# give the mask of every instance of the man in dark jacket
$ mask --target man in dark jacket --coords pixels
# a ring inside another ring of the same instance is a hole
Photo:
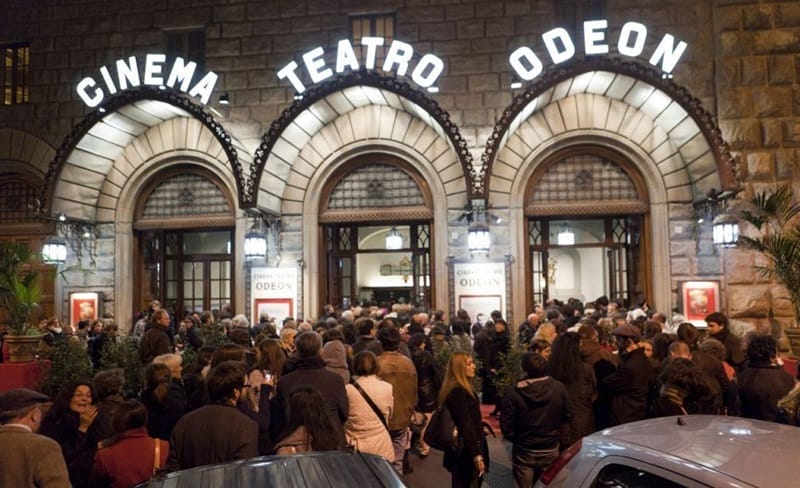
[[[156,356],[173,352],[172,345],[168,332],[170,321],[169,313],[164,309],[159,309],[152,315],[152,327],[144,334],[139,345],[139,352],[141,361],[143,366],[149,365]]]
[[[327,370],[324,360],[321,355],[322,349],[322,340],[319,334],[315,332],[304,332],[296,336],[295,343],[297,358],[293,365],[294,369],[290,372],[281,376],[277,388],[277,401],[280,406],[279,412],[275,412],[277,429],[274,433],[278,434],[283,427],[287,417],[288,400],[292,392],[301,385],[308,385],[317,389],[326,403],[332,424],[339,430],[340,444],[345,445],[343,424],[347,420],[349,413],[349,403],[343,378],[338,374]]]
[[[354,323],[354,324],[359,336],[356,342],[352,345],[353,355],[364,350],[368,350],[372,352],[377,356],[381,354],[382,350],[380,344],[376,338],[376,327],[374,321],[368,317],[359,317]]]
[[[638,343],[641,333],[637,327],[627,324],[618,327],[612,331],[617,343],[621,363],[615,372],[605,377],[599,387],[610,407],[610,425],[617,425],[644,419],[647,415],[651,383],[655,380],[656,372],[643,350],[639,347]]]
[[[522,357],[522,366],[527,376],[504,394],[500,421],[501,431],[506,439],[513,443],[512,454],[513,475],[517,486],[532,486],[539,478],[546,467],[558,456],[560,430],[560,426],[571,419],[570,404],[566,388],[563,384],[547,375],[547,361],[538,354],[531,352],[525,352]]]
[[[778,414],[777,402],[787,394],[795,385],[794,378],[775,362],[777,351],[776,341],[770,336],[756,335],[750,338],[747,348],[747,366],[738,374],[739,382],[739,393],[741,401],[741,416],[768,421],[776,421]]]
[[[736,335],[730,332],[728,318],[720,312],[715,312],[706,316],[705,320],[707,325],[709,337],[719,340],[726,348],[726,361],[731,365],[738,369],[743,365],[745,359],[741,341]]]
[[[172,471],[206,465],[223,463],[258,456],[258,424],[236,409],[236,404],[245,386],[246,366],[242,361],[225,361],[210,370],[207,380],[207,386],[210,404],[188,413],[179,420],[172,433],[170,441],[170,451],[167,464],[168,469]]]

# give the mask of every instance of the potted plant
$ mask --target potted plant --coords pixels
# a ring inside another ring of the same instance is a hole
[[[36,255],[25,243],[13,241],[0,242],[0,309],[4,310],[9,331],[3,340],[9,344],[10,362],[22,362],[33,361],[42,335],[37,326],[31,323],[38,310],[41,293],[41,289],[38,282],[38,274],[33,267]]]
[[[794,354],[800,353],[800,329],[797,324],[800,319],[800,222],[796,218],[800,212],[800,202],[795,202],[792,187],[785,185],[773,191],[766,190],[756,193],[751,199],[751,208],[741,211],[741,218],[755,227],[759,234],[752,237],[741,235],[739,241],[744,247],[755,250],[767,258],[769,264],[756,266],[758,273],[764,278],[777,281],[785,287],[793,309],[794,323],[792,329],[786,331]]]

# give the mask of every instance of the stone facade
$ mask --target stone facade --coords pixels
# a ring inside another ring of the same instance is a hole
[[[445,70],[432,97],[447,113],[466,142],[476,173],[496,124],[516,94],[508,88],[513,78],[507,57],[512,50],[525,44],[542,53],[541,33],[558,25],[557,1],[379,0],[240,1],[234,0],[40,1],[6,1],[0,23],[3,41],[29,41],[31,53],[31,103],[0,107],[0,164],[13,160],[28,161],[40,177],[47,172],[37,157],[11,157],[14,145],[6,134],[25,134],[53,153],[89,111],[75,94],[74,86],[82,76],[96,75],[98,67],[124,57],[162,51],[165,30],[203,26],[206,36],[206,68],[221,75],[215,93],[228,92],[232,101],[217,119],[246,156],[244,172],[271,125],[293,102],[294,88],[274,75],[284,64],[319,44],[327,50],[329,66],[336,40],[349,37],[349,14],[393,12],[396,19],[395,38],[412,44],[417,52],[434,53],[445,61]],[[621,25],[634,19],[651,29],[645,52],[650,53],[662,34],[671,33],[690,45],[674,71],[674,83],[687,91],[715,121],[734,156],[740,189],[734,208],[757,190],[787,181],[800,188],[800,4],[793,2],[607,0],[608,41],[616,41]],[[274,207],[282,216],[281,261],[288,264],[303,258],[309,226],[304,192],[338,148],[383,138],[407,145],[409,153],[421,147],[419,159],[433,161],[435,180],[446,208],[439,215],[444,244],[439,254],[466,256],[465,224],[456,221],[469,197],[468,183],[445,137],[403,112],[373,105],[325,118],[330,125],[304,137],[281,167],[282,154],[274,154],[265,167],[271,178],[262,182],[263,207]],[[779,287],[760,281],[750,267],[755,257],[745,249],[716,249],[710,242],[709,226],[697,224],[693,204],[709,187],[701,183],[715,164],[705,141],[699,140],[697,163],[690,155],[692,144],[664,134],[687,153],[676,160],[651,148],[664,182],[664,226],[651,239],[663,243],[670,301],[658,303],[661,308],[675,307],[679,282],[691,279],[721,279],[724,310],[737,319],[764,325],[771,310],[782,324],[791,322],[791,311]],[[97,257],[92,273],[70,272],[64,294],[75,289],[104,291],[107,309],[114,313],[120,278],[116,223],[123,220],[116,209],[125,192],[110,190],[97,212]],[[617,106],[589,91],[554,102],[520,128],[517,137],[528,146],[538,123],[552,126],[553,117],[565,121],[560,130],[552,130],[548,145],[560,134],[583,131],[596,135],[605,130]],[[515,182],[525,175],[525,155],[514,161],[512,137],[505,148],[507,165],[496,164],[487,196],[504,223],[491,226],[495,237],[491,258],[499,261],[515,250]],[[211,154],[211,163],[226,168],[225,157],[205,129],[189,121],[206,140],[206,146],[176,143],[174,147]],[[164,152],[151,135],[141,136],[125,150],[144,160]],[[607,102],[602,125],[581,120],[581,110]],[[403,135],[383,134],[372,122],[390,117]],[[120,188],[140,170],[132,162],[118,175]],[[613,133],[636,140],[636,123],[626,128],[621,120]],[[149,130],[163,134],[166,126]]]

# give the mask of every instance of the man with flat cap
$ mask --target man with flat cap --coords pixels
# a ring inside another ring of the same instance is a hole
[[[638,327],[630,324],[625,324],[613,329],[612,334],[615,338],[618,350],[620,363],[616,371],[606,376],[598,386],[602,396],[609,402],[610,425],[617,425],[644,419],[648,412],[648,403],[651,384],[655,379],[656,371],[646,356],[643,349],[639,348],[639,340],[641,336],[641,332]]]
[[[58,443],[47,437],[36,433],[42,420],[41,403],[49,401],[46,396],[28,389],[14,389],[0,394],[0,446],[4,446],[0,455],[0,487],[71,487],[67,470],[61,448]]]

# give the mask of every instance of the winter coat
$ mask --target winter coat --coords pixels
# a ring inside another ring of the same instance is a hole
[[[656,372],[643,350],[638,348],[625,355],[618,369],[613,373],[605,377],[601,385],[601,393],[605,394],[610,404],[610,419],[612,426],[644,419],[648,412],[648,401],[651,388],[651,383],[655,380]]]
[[[340,340],[334,340],[324,344],[322,351],[322,357],[325,362],[325,366],[327,370],[335,373],[342,377],[345,384],[350,383],[350,372],[347,360],[347,354],[346,347]]]
[[[0,487],[22,487],[45,486],[49,488],[70,488],[69,476],[61,448],[53,439],[30,431],[19,425],[0,425],[0,446],[4,446],[0,459]]]
[[[445,403],[451,414],[452,419],[464,446],[458,454],[448,451],[444,453],[443,466],[449,471],[462,470],[471,472],[473,480],[478,477],[474,471],[474,457],[482,454],[488,471],[490,464],[488,444],[482,428],[482,418],[478,399],[462,388],[457,386],[448,394]]]
[[[569,398],[570,410],[572,415],[570,421],[562,425],[559,445],[563,448],[567,448],[579,439],[595,431],[595,425],[593,405],[597,392],[597,384],[593,369],[587,364],[583,363],[582,375],[578,381],[565,385]]]
[[[378,377],[392,385],[394,400],[392,414],[389,420],[389,430],[396,431],[409,427],[410,418],[418,402],[417,391],[417,372],[412,361],[397,351],[384,351],[378,358],[379,370]]]
[[[125,488],[148,481],[153,474],[154,466],[155,442],[160,443],[159,450],[159,467],[165,468],[170,446],[167,441],[152,438],[148,436],[145,427],[125,431],[119,440],[113,444],[98,451],[90,478],[92,487],[100,487],[109,486],[115,488]]]
[[[761,363],[751,362],[738,374],[739,384],[739,394],[741,401],[741,416],[751,418],[775,422],[778,415],[777,403],[795,386],[794,378],[779,366],[768,363]]]
[[[181,384],[177,380],[171,380],[169,389],[164,404],[159,403],[157,399],[153,396],[152,392],[146,391],[142,392],[141,401],[147,409],[148,414],[147,423],[148,434],[153,437],[165,440],[169,440],[173,429],[180,418],[184,415],[186,407],[186,397]]]
[[[157,325],[147,330],[141,340],[139,346],[139,353],[141,362],[143,366],[149,365],[155,357],[164,354],[172,353],[172,343],[167,331],[162,326]]]
[[[59,415],[47,416],[42,422],[39,433],[55,440],[60,445],[68,469],[70,481],[75,488],[88,487],[88,480],[99,441],[101,441],[99,434],[99,424],[96,416],[95,420],[86,432],[79,431],[79,415],[71,410],[63,412]]]
[[[427,350],[416,348],[412,353],[412,360],[417,372],[418,384],[417,382],[418,401],[416,405],[416,410],[425,413],[433,412],[437,406],[437,400],[440,384],[440,380],[436,370],[433,355]]]
[[[563,383],[548,376],[538,378],[526,379],[519,382],[505,393],[501,410],[500,425],[504,437],[515,445],[526,450],[540,450],[553,449],[559,446],[560,427],[571,420],[572,414],[571,404],[566,388]]]
[[[355,386],[348,384],[346,390],[350,406],[348,418],[344,426],[346,436],[349,442],[358,452],[376,454],[385,458],[391,462],[394,458],[394,452],[390,435],[387,429]],[[391,415],[394,401],[392,385],[373,375],[359,377],[354,380],[366,393],[382,414],[387,422]]]

